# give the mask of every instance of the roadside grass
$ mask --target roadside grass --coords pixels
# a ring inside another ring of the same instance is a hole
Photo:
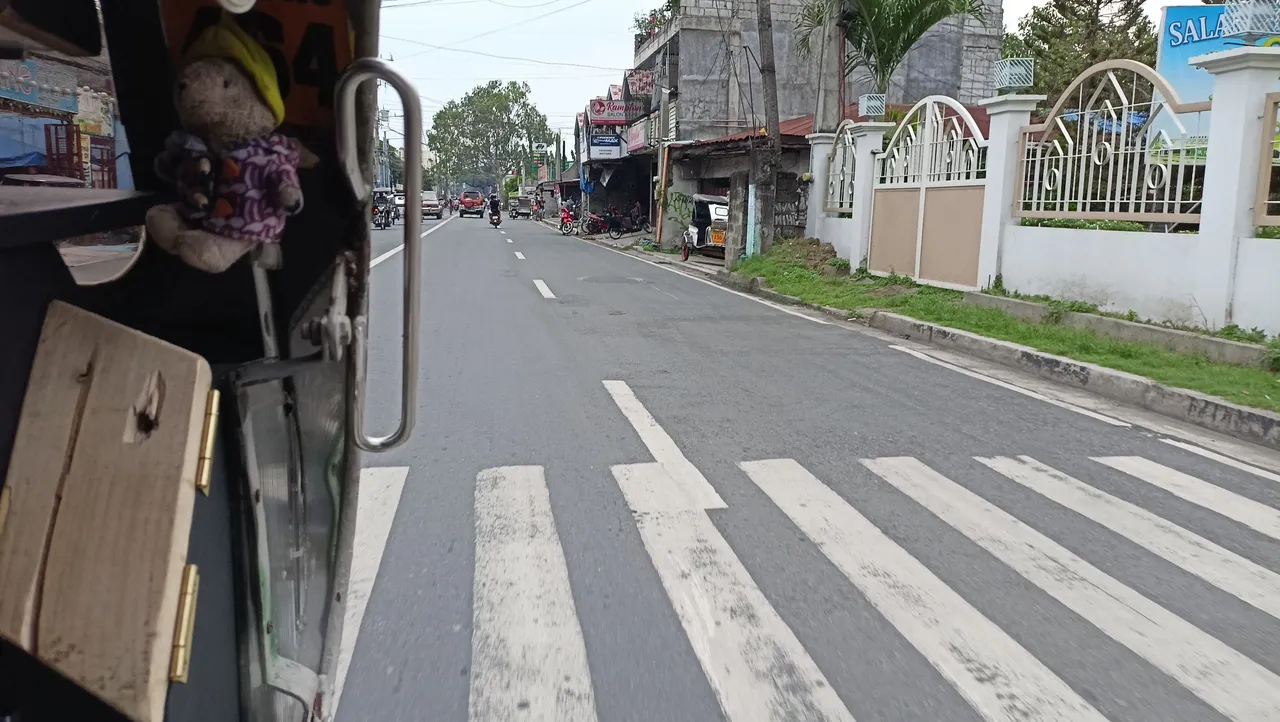
[[[1026,322],[997,309],[963,304],[961,292],[918,285],[906,277],[883,278],[865,275],[829,275],[820,271],[835,256],[812,241],[789,240],[777,243],[768,254],[743,260],[733,270],[746,275],[764,277],[769,287],[780,293],[798,297],[806,302],[842,309],[860,316],[871,310],[887,310],[915,318],[1031,347],[1038,350],[1151,378],[1165,385],[1193,390],[1248,406],[1280,411],[1280,377],[1263,369],[1214,363],[1201,356],[1179,354],[1144,344],[1119,341],[1103,337],[1090,330]]]

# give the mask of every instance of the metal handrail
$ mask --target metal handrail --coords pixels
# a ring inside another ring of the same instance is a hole
[[[420,283],[421,207],[422,177],[417,171],[421,166],[422,110],[416,87],[388,63],[374,58],[363,58],[353,62],[338,82],[335,94],[337,105],[336,121],[339,153],[344,169],[358,202],[367,206],[372,194],[372,185],[365,177],[359,165],[355,110],[356,91],[361,84],[369,80],[383,80],[397,91],[404,110],[404,155],[406,208],[414,211],[405,213],[403,327],[401,410],[399,425],[387,436],[369,437],[364,431],[364,401],[366,384],[368,315],[366,294],[364,308],[353,324],[353,348],[354,380],[348,387],[348,427],[352,441],[360,449],[370,452],[383,452],[401,445],[411,435],[416,419],[420,316]]]

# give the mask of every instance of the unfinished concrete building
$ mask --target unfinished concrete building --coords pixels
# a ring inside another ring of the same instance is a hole
[[[764,125],[764,111],[759,69],[759,43],[754,0],[683,0],[669,22],[650,34],[637,35],[633,68],[656,70],[657,90],[649,101],[655,107],[666,98],[662,116],[662,136],[679,140],[706,140]],[[993,93],[991,66],[999,58],[1002,21],[1001,0],[986,0],[987,13],[983,21],[953,18],[937,25],[914,47],[894,77],[887,100],[891,103],[911,103],[927,95],[944,94],[969,105]],[[800,55],[795,38],[794,25],[805,0],[772,0],[780,116],[782,120],[813,114],[818,99],[816,61]],[[846,81],[845,100],[852,103],[860,94],[872,91],[866,78],[856,69]]]

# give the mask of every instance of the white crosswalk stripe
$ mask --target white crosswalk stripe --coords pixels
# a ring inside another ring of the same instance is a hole
[[[475,533],[476,541],[471,679],[469,707],[472,721],[534,720],[548,722],[594,722],[597,718],[585,646],[570,587],[566,562],[556,530],[542,466],[492,468],[478,475],[475,496]]]
[[[1016,459],[1001,457],[977,460],[1012,480],[1112,530],[1157,555],[1275,617],[1280,618],[1280,575],[1235,554],[1214,543],[1123,500],[1117,498],[1044,465],[1032,458],[1023,456]]]
[[[1280,677],[1087,563],[1072,552],[912,457],[862,460],[865,466],[1107,635],[1129,648],[1232,720],[1272,720],[1280,709]]]
[[[1280,511],[1203,481],[1192,476],[1141,457],[1095,457],[1095,461],[1135,477],[1186,500],[1234,520],[1274,539],[1280,539]]]
[[[791,459],[745,462],[740,467],[823,552],[871,602],[881,614],[947,678],[985,720],[1059,720],[1063,722],[1101,721],[1106,719],[1035,658],[808,471]]]
[[[727,722],[779,722],[796,719],[854,722],[852,699],[833,685],[748,568],[707,511],[733,509],[625,383],[606,380],[604,387],[654,459],[610,468],[672,611]],[[1103,690],[1080,687],[1062,660],[1040,659],[995,615],[945,582],[890,528],[894,524],[847,500],[832,480],[821,479],[792,458],[740,462],[739,469],[829,562],[900,638],[939,674],[980,719],[990,722],[1106,722],[1125,702]],[[571,575],[559,535],[543,466],[510,466],[481,471],[475,486],[475,565],[468,719],[474,722],[509,720],[597,722],[597,698]],[[860,459],[888,493],[900,493],[1059,603],[1073,624],[1087,623],[1231,721],[1280,720],[1280,675],[1085,560],[1036,528],[1035,519],[1020,518],[912,456]],[[1028,456],[973,457],[993,480],[1001,476],[1076,515],[1280,621],[1280,573],[1161,516]],[[1280,540],[1280,511],[1141,456],[1099,456],[1097,474],[1142,481]],[[1270,479],[1250,465],[1223,463],[1265,485]]]

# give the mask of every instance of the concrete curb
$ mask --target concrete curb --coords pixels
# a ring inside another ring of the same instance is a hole
[[[867,322],[871,327],[911,340],[963,353],[1027,372],[1048,380],[1084,389],[1110,399],[1142,408],[1254,443],[1280,449],[1280,414],[1238,405],[1219,398],[1189,390],[1167,387],[1148,378],[1038,351],[1028,347],[930,323],[897,314],[880,311],[873,313]]]
[[[1089,329],[1101,336],[1127,342],[1143,343],[1178,353],[1204,356],[1213,362],[1255,367],[1263,365],[1268,350],[1260,345],[1239,342],[1196,333],[1135,322],[1089,313],[1068,312],[1063,315],[1059,323],[1064,326]],[[999,309],[1018,318],[1034,323],[1043,323],[1050,309],[1044,304],[974,292],[965,292],[964,303]]]

